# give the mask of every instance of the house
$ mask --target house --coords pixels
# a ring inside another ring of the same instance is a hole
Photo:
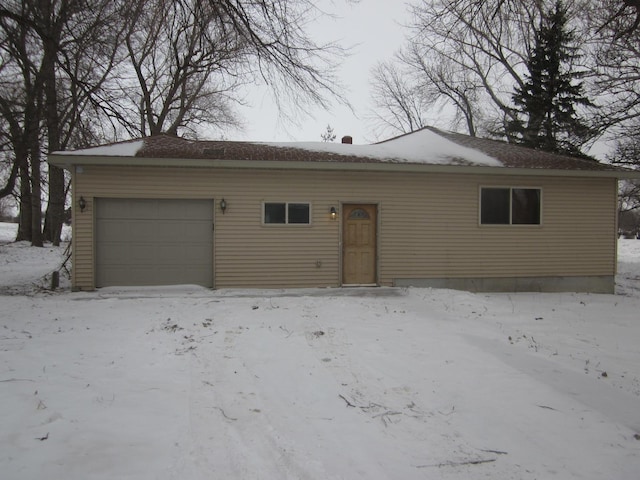
[[[73,198],[73,289],[90,290],[104,286],[194,284],[215,288],[335,287],[352,285],[425,286],[485,291],[570,291],[613,292],[616,267],[618,178],[640,178],[640,174],[586,159],[563,156],[430,128],[371,145],[354,145],[350,143],[265,143],[218,141],[195,141],[164,135],[81,150],[52,153],[48,162],[71,171]]]

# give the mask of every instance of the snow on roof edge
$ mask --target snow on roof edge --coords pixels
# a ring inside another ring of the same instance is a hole
[[[60,151],[52,152],[52,154],[57,155],[86,156],[106,156],[133,157],[144,145],[144,140],[130,140],[128,141],[77,150],[67,151]]]

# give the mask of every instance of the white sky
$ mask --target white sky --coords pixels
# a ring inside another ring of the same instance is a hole
[[[366,119],[370,106],[369,102],[370,90],[369,82],[371,69],[377,62],[391,58],[394,52],[402,46],[406,29],[401,26],[408,20],[406,3],[400,1],[380,0],[364,0],[352,5],[340,0],[320,0],[317,5],[325,11],[337,14],[338,18],[325,18],[315,24],[312,32],[320,44],[335,41],[345,47],[352,47],[351,56],[345,59],[339,75],[354,110],[335,104],[330,112],[318,107],[310,116],[300,116],[296,126],[282,122],[268,90],[264,88],[255,88],[246,99],[251,105],[240,110],[246,123],[244,131],[226,133],[225,138],[231,140],[266,141],[318,141],[329,123],[333,128],[338,142],[343,135],[352,135],[354,144],[370,143],[377,140],[373,135],[370,121]]]

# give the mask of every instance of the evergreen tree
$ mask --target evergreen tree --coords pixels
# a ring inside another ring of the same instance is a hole
[[[321,138],[323,142],[332,142],[335,140],[336,136],[333,129],[329,123],[326,128],[325,132],[321,133]]]
[[[574,61],[579,57],[576,52],[574,32],[567,29],[567,11],[560,0],[558,0],[553,9],[543,15],[535,32],[535,44],[527,62],[528,73],[523,87],[517,87],[513,99],[519,119],[509,124],[509,134],[517,141],[527,146],[548,151],[580,154],[580,147],[591,138],[595,131],[580,119],[576,110],[577,105],[592,106],[592,102],[583,94],[583,83],[573,83],[574,79],[579,79],[583,74],[573,70]]]

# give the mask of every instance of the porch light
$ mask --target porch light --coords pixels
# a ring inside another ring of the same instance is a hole
[[[83,196],[81,196],[78,202],[78,206],[79,206],[81,212],[85,212],[84,211],[87,205],[86,201]]]
[[[335,207],[333,205],[330,209],[330,215],[332,220],[335,220],[337,216],[337,212]]]
[[[224,198],[222,198],[220,202],[220,208],[223,214],[225,213],[227,206],[227,204]]]

